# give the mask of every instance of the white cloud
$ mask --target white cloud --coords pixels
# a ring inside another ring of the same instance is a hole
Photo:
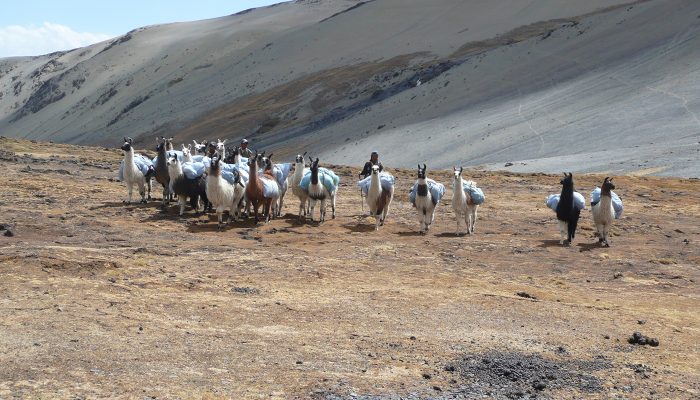
[[[114,36],[100,33],[78,32],[66,26],[46,22],[40,26],[31,25],[27,26],[11,25],[13,26],[0,27],[0,57],[21,56],[29,56],[40,55],[62,50],[68,50],[89,45],[111,38]]]

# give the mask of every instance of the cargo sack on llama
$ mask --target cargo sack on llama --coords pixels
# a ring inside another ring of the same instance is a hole
[[[619,196],[613,191],[611,192],[612,205],[614,210],[614,218],[619,219],[623,211],[623,203]],[[601,193],[601,187],[596,187],[591,193],[591,206],[595,205],[600,201]]]
[[[382,190],[386,191],[390,191],[394,184],[395,178],[390,173],[386,172],[380,172],[379,175],[380,183]],[[357,185],[361,188],[363,195],[367,195],[370,186],[371,180],[371,175],[359,181]]]
[[[335,192],[340,182],[339,177],[332,171],[326,168],[320,167],[319,166],[318,173],[319,182],[331,193]],[[307,192],[310,184],[311,178],[311,171],[308,171],[304,176],[300,182],[299,185],[303,190]]]
[[[426,182],[432,198],[435,204],[439,203],[439,202],[445,193],[445,187],[444,185],[426,177]],[[418,184],[416,182],[410,192],[409,197],[410,202],[415,206],[416,197],[417,189]]]

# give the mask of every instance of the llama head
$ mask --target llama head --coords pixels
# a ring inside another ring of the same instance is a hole
[[[175,166],[178,164],[179,164],[179,160],[177,156],[176,155],[172,155],[168,157],[167,161],[167,165],[168,167]]]
[[[304,156],[308,153],[306,152],[302,153],[304,154],[298,154],[295,159],[296,163],[304,163]]]
[[[219,157],[215,156],[211,159],[209,170],[209,174],[212,176],[219,176],[220,174],[220,161]]]
[[[456,180],[461,178],[461,175],[463,171],[463,167],[460,166],[459,170],[458,168],[457,170],[456,166],[453,166],[453,171],[454,179]]]
[[[378,165],[374,165],[373,164],[371,173],[374,175],[379,175],[379,167]]]
[[[560,183],[565,187],[572,187],[574,186],[572,173],[570,171],[567,176],[567,173],[564,173],[564,177],[561,179]]]
[[[166,151],[170,151],[174,149],[173,146],[173,137],[167,138],[161,136],[162,141],[165,146]]]
[[[225,144],[227,140],[226,139],[222,141],[219,139],[217,139],[216,148],[218,151],[223,152],[225,148]]]
[[[193,139],[195,153],[206,154],[207,142],[208,141],[202,141],[201,144],[194,140]]]
[[[602,185],[602,191],[606,191],[608,192],[615,189],[615,186],[613,182],[612,183],[613,178],[607,177],[606,177]]]
[[[606,177],[604,181],[603,182],[603,188],[606,189],[611,190],[615,189],[615,185],[616,184],[612,183],[612,178]]]
[[[129,137],[124,137],[124,143],[121,147],[122,150],[126,151],[130,151],[132,147],[132,144],[133,140]]]
[[[422,169],[419,163],[418,165],[418,170],[417,175],[418,179],[425,179],[426,177],[426,170],[427,168],[425,164],[424,163]]]
[[[191,156],[191,145],[186,147],[183,143],[182,148],[183,157],[188,158],[186,157]]]
[[[319,166],[319,158],[316,158],[314,161],[310,156],[310,161],[311,161],[310,165],[310,169],[313,173],[313,171],[318,171]]]
[[[210,158],[213,158],[215,154],[219,154],[217,152],[217,143],[211,142],[210,141],[207,145],[207,153]]]

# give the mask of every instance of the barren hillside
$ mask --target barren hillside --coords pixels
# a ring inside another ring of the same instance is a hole
[[[214,215],[176,214],[175,206],[161,213],[156,200],[144,205],[123,205],[127,189],[114,179],[121,153],[111,149],[53,144],[1,138],[0,156],[5,174],[0,193],[0,366],[0,398],[297,398],[301,399],[608,398],[690,399],[700,397],[699,294],[700,187],[697,180],[626,176],[616,176],[617,190],[626,203],[623,217],[615,222],[611,248],[599,248],[593,235],[589,211],[583,212],[579,235],[571,247],[560,247],[555,216],[543,203],[545,195],[559,190],[559,176],[467,170],[464,175],[476,180],[488,195],[473,236],[456,236],[449,191],[438,209],[435,227],[427,236],[418,236],[415,212],[407,202],[407,191],[414,180],[413,171],[391,169],[397,177],[397,195],[388,223],[375,233],[372,219],[363,214],[352,168],[335,166],[342,180],[337,218],[322,225],[298,223],[293,215],[298,203],[290,197],[283,218],[256,226],[247,220],[217,231]],[[603,179],[602,175],[575,175],[576,187],[585,194]],[[659,339],[659,347],[627,344],[634,331]],[[449,172],[428,169],[428,176],[448,183]]]
[[[0,133],[6,136],[80,144],[115,145],[125,134],[150,147],[156,135],[175,136],[178,140],[250,137],[254,145],[288,156],[310,147],[324,159],[338,164],[359,165],[371,149],[378,149],[392,165],[407,167],[423,161],[440,168],[460,164],[497,169],[510,162],[513,171],[628,173],[698,177],[700,142],[700,62],[700,3],[691,0],[663,1],[596,0],[575,2],[563,0],[440,0],[427,2],[419,0],[306,0],[285,3],[209,20],[137,28],[113,40],[84,48],[35,57],[0,59]]]

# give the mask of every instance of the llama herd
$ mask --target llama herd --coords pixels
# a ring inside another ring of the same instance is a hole
[[[188,202],[193,211],[216,212],[219,229],[232,220],[238,221],[252,212],[257,224],[262,217],[266,222],[281,215],[285,195],[290,186],[293,195],[299,200],[299,220],[325,221],[327,204],[332,208],[332,218],[336,219],[336,199],[341,180],[332,170],[319,166],[319,159],[309,158],[308,167],[304,160],[306,153],[297,156],[294,163],[272,163],[272,155],[256,152],[249,157],[243,157],[241,148],[227,149],[224,141],[196,143],[185,146],[179,152],[173,149],[172,138],[157,138],[157,156],[152,160],[134,152],[132,139],[125,137],[122,148],[124,155],[119,172],[119,179],[127,184],[128,203],[132,202],[133,187],[137,186],[143,203],[150,199],[152,177],[163,187],[163,208],[176,197],[181,216]],[[456,219],[458,234],[474,234],[479,207],[485,200],[485,194],[474,181],[462,179],[463,168],[454,167],[452,182],[452,206]],[[565,173],[561,181],[562,189],[560,194],[551,194],[544,203],[556,213],[561,236],[560,245],[569,244],[573,241],[581,211],[586,208],[584,196],[574,190],[573,175]],[[386,222],[394,195],[395,178],[375,165],[368,176],[357,183],[371,215],[375,218],[375,231]],[[427,177],[427,165],[418,165],[416,180],[409,194],[409,200],[416,210],[422,236],[428,232],[434,220],[436,210],[445,192],[445,186]],[[601,245],[609,246],[608,238],[613,219],[619,218],[622,212],[622,201],[613,191],[612,178],[606,177],[600,188],[595,188],[591,194],[592,216]],[[314,209],[319,205],[318,220],[314,219]],[[224,221],[224,211],[228,211],[228,221]],[[465,226],[464,233],[461,228],[463,221]]]

